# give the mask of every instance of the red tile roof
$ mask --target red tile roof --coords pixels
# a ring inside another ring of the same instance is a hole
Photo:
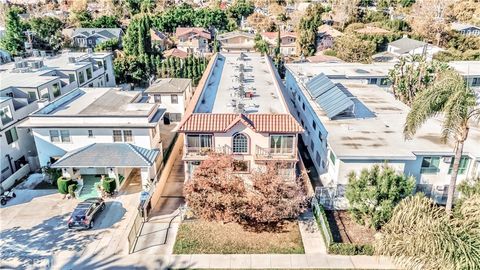
[[[176,30],[175,35],[178,39],[178,37],[194,32],[195,36],[199,36],[209,40],[211,39],[211,35],[210,32],[203,28],[197,27],[177,27]]]
[[[240,122],[247,126],[256,132],[261,133],[302,133],[304,130],[292,116],[288,114],[225,114],[203,113],[194,113],[190,115],[183,121],[178,130],[181,132],[226,132],[236,124]]]
[[[265,32],[261,34],[261,35],[269,39],[276,39],[278,36],[278,32]],[[295,32],[281,32],[280,35],[281,38],[286,37],[294,37],[296,38],[297,36]]]
[[[184,59],[188,57],[188,53],[179,49],[175,48],[172,48],[172,49],[164,51],[163,53],[164,57],[170,57],[170,56],[179,58]]]

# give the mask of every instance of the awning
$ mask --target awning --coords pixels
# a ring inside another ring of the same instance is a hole
[[[85,167],[149,167],[153,165],[159,153],[159,149],[147,149],[128,143],[96,143],[68,152],[51,166],[53,168],[57,168],[74,167],[78,168]]]

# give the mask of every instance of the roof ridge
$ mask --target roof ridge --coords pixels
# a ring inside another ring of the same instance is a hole
[[[135,145],[134,145],[130,143],[126,143],[130,148],[131,149],[141,158],[143,159],[141,160],[144,160],[147,164],[152,165],[152,164],[144,155],[139,152],[137,148],[140,148],[148,150],[148,149]]]

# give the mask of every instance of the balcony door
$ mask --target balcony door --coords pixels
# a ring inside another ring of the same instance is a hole
[[[198,134],[192,135],[194,134],[190,135],[187,135],[187,145],[188,149],[192,151],[199,150],[212,147],[212,135],[206,134]]]
[[[271,153],[274,154],[290,154],[294,152],[294,135],[271,135],[270,138],[270,145]]]

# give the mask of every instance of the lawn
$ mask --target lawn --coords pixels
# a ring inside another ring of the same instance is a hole
[[[279,232],[254,232],[246,230],[241,225],[234,223],[223,224],[216,222],[210,222],[198,220],[189,220],[182,223],[179,229],[174,247],[174,254],[264,254],[268,253],[287,254],[303,254],[304,250],[298,225],[296,221],[287,222]]]

